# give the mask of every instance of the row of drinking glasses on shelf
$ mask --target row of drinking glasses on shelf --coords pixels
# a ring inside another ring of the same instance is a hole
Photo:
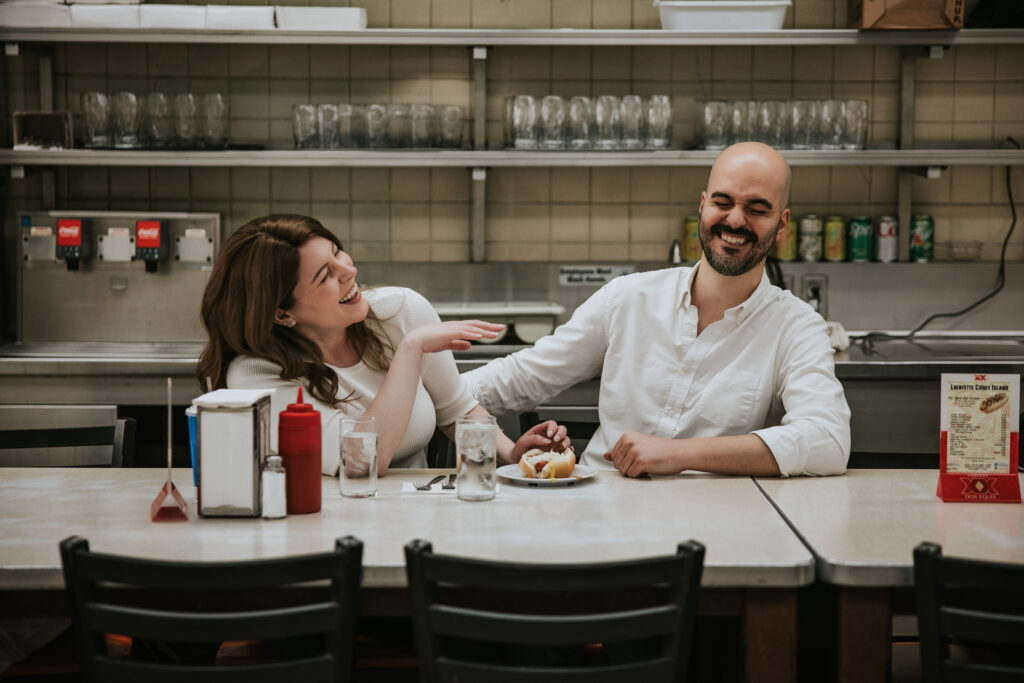
[[[400,104],[318,104],[301,104],[293,106],[292,119],[295,148],[300,149],[377,148],[463,148],[464,111],[460,105]]]
[[[141,95],[123,90],[111,95],[101,92],[86,92],[80,97],[85,148],[148,149],[176,148],[181,149],[221,149],[226,145],[228,129],[228,104],[221,93],[202,94],[182,93],[171,95],[158,92]]]
[[[868,101],[860,99],[824,99],[820,100],[747,100],[703,102],[698,128],[702,147],[709,150],[718,150],[736,142],[749,141],[760,141],[779,149],[806,150],[818,149],[831,150],[856,150],[864,148],[867,135],[868,121]]]
[[[672,107],[669,95],[640,96],[636,95],[618,96],[604,95],[594,98],[579,96],[568,98],[552,95],[541,97],[519,95],[507,97],[504,102],[504,147],[525,150],[541,149],[546,150],[619,150],[666,149],[672,146]]]

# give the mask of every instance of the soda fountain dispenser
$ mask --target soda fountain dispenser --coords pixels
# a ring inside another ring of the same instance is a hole
[[[65,260],[67,271],[75,271],[79,269],[81,259],[89,257],[88,251],[89,241],[85,235],[82,218],[63,218],[58,220],[55,256],[58,260]]]
[[[165,232],[162,228],[161,221],[155,220],[139,220],[136,225],[136,259],[144,260],[146,272],[155,273],[158,269],[158,263],[166,258]]]

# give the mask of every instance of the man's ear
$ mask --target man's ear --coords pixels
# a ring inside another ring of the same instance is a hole
[[[780,224],[779,229],[777,232],[775,241],[778,242],[783,240],[790,228],[789,223],[790,216],[791,214],[790,209],[786,208],[780,216]]]
[[[702,191],[700,197],[698,206],[699,212],[702,213],[704,204],[706,197],[706,191]]]

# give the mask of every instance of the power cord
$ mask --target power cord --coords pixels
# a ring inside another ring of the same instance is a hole
[[[870,348],[871,339],[910,339],[933,321],[940,318],[954,318],[962,315],[974,309],[995,296],[1005,287],[1005,261],[1008,244],[1016,226],[1017,216],[1011,182],[1011,166],[1007,164],[1005,174],[1006,187],[1012,219],[1011,223],[1002,244],[998,271],[995,288],[974,302],[958,311],[934,314],[925,319],[922,323],[906,334],[893,334],[881,332],[870,332],[856,341],[865,345]],[[1006,140],[1020,150],[1022,146],[1013,138],[1008,136]]]

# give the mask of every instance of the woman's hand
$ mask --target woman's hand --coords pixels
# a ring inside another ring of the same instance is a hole
[[[504,325],[477,320],[462,320],[438,323],[417,328],[409,332],[402,341],[401,345],[406,345],[423,353],[432,353],[447,350],[466,350],[470,348],[472,341],[476,341],[482,338],[495,338],[504,327]]]
[[[513,464],[518,463],[522,455],[532,449],[537,448],[547,451],[561,452],[571,447],[571,441],[567,435],[565,426],[559,425],[554,421],[546,421],[535,426],[523,434],[514,445],[510,455],[510,460]]]

